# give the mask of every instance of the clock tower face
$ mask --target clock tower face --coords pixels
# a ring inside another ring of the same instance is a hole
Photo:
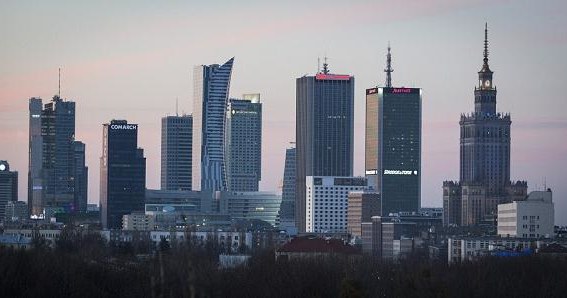
[[[485,87],[490,87],[491,82],[489,81],[491,80],[486,80],[484,83]]]
[[[4,164],[0,164],[0,171],[5,171],[6,169],[6,165]]]

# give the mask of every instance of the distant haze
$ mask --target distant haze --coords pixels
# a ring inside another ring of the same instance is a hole
[[[481,66],[484,22],[489,25],[490,63],[497,89],[498,110],[512,114],[512,180],[528,180],[529,190],[552,188],[556,210],[556,224],[567,225],[567,93],[564,88],[567,77],[567,2],[561,1],[461,1],[446,0],[384,1],[330,1],[281,1],[274,4],[267,1],[166,1],[43,1],[39,2],[3,1],[0,5],[0,139],[0,159],[8,160],[12,169],[19,171],[20,200],[27,200],[28,98],[34,96],[42,97],[46,103],[57,91],[57,68],[62,67],[62,96],[77,103],[76,138],[86,143],[89,172],[89,203],[99,203],[99,160],[102,148],[102,124],[114,119],[124,119],[140,125],[139,145],[144,148],[147,159],[147,188],[159,188],[160,166],[160,117],[175,113],[175,100],[179,98],[179,112],[192,113],[193,65],[222,63],[234,56],[235,61],[230,96],[237,97],[244,93],[261,93],[264,113],[262,190],[277,190],[282,178],[285,149],[295,137],[295,78],[317,71],[317,57],[328,56],[331,72],[355,75],[355,174],[364,175],[364,89],[383,84],[387,41],[392,45],[393,86],[423,87],[422,206],[442,206],[442,180],[459,180],[459,114],[474,111],[473,92]]]

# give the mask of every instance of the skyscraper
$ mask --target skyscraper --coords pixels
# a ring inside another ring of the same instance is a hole
[[[76,206],[76,210],[82,212],[87,212],[88,196],[88,168],[85,163],[86,145],[79,141],[73,141],[74,159],[74,165],[75,171],[74,182],[75,198],[74,205]]]
[[[29,215],[37,215],[43,212],[43,181],[41,175],[41,171],[43,164],[43,155],[42,148],[43,144],[42,135],[42,118],[41,116],[43,107],[41,98],[34,98],[29,99],[29,126],[28,171],[28,199]]]
[[[87,179],[86,181],[87,169],[84,164],[84,158],[76,158],[76,147],[84,156],[84,144],[75,141],[75,102],[64,100],[55,94],[52,101],[48,103],[42,108],[42,100],[38,98],[31,98],[29,104],[30,117],[29,122],[29,161],[28,184],[28,198],[31,215],[38,215],[47,210],[49,214],[55,210],[67,212],[86,211],[86,203],[80,205],[78,202],[86,201]]]
[[[280,207],[279,216],[280,228],[283,229],[289,230],[296,227],[295,222],[295,216],[296,178],[296,147],[286,149],[282,191],[282,201]]]
[[[260,94],[244,94],[242,99],[230,99],[228,104],[226,116],[225,143],[225,160],[227,180],[227,189],[230,191],[258,191],[261,178],[261,157],[262,135],[262,104],[260,101]]]
[[[103,148],[100,167],[100,187],[101,219],[103,228],[114,229],[118,229],[122,227],[122,216],[130,213],[134,211],[144,211],[145,186],[146,170],[146,160],[143,153],[143,149],[137,147],[137,140],[138,124],[130,124],[125,120],[113,120],[107,124],[103,124]]]
[[[386,216],[390,213],[404,211],[417,212],[420,206],[421,178],[421,88],[391,87],[391,57],[390,50],[388,46],[386,87],[366,89],[365,173],[370,187],[381,194],[381,209],[382,215]]]
[[[298,231],[302,232],[306,231],[306,176],[352,176],[353,168],[353,138],[354,112],[354,76],[330,74],[326,62],[322,71],[313,76],[304,76],[296,80],[296,141],[297,145],[296,166],[296,194],[295,215]]]
[[[488,63],[488,32],[485,25],[484,54],[482,69],[478,73],[478,84],[474,89],[475,103],[475,111],[469,114],[462,114],[460,120],[460,183],[445,181],[443,185],[444,208],[448,210],[444,215],[444,224],[469,225],[493,221],[496,216],[498,204],[510,201],[514,197],[521,197],[527,195],[527,183],[523,181],[515,183],[510,183],[510,135],[511,119],[510,114],[504,114],[496,112],[496,97],[497,91],[492,79],[493,75]],[[454,210],[454,206],[460,206],[460,212]]]
[[[179,190],[188,191],[192,190],[192,151],[193,119],[192,115],[184,115],[180,116],[168,116],[162,118],[161,153],[161,190]]]
[[[0,221],[4,221],[5,217],[6,207],[8,202],[14,202],[18,201],[18,171],[10,171],[9,162],[0,159]]]
[[[227,106],[232,69],[234,58],[231,58],[222,65],[215,64],[211,65],[202,65],[194,67],[194,93],[193,126],[193,148],[194,148],[192,165],[193,181],[193,189],[204,191],[226,190],[224,151],[224,143],[225,117]]]

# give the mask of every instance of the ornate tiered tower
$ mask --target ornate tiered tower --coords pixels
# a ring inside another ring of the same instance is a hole
[[[488,32],[485,25],[484,55],[482,68],[478,73],[479,82],[474,91],[475,99],[475,111],[469,114],[462,114],[460,120],[460,183],[454,185],[444,184],[444,199],[446,207],[461,205],[460,212],[456,211],[446,217],[456,220],[455,225],[472,225],[493,220],[496,215],[497,204],[510,201],[513,197],[527,193],[527,186],[524,182],[512,184],[510,180],[510,133],[511,121],[510,114],[496,113],[496,97],[497,91],[493,81],[493,73],[490,69],[488,62]],[[454,187],[458,185],[460,189],[456,191]],[[454,196],[458,192],[461,196]],[[460,202],[454,202],[460,198]]]

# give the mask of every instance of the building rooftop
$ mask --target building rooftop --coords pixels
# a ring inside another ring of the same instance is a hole
[[[350,254],[357,254],[359,250],[349,245],[345,244],[342,240],[336,239],[325,239],[317,237],[311,236],[305,236],[299,237],[293,239],[289,242],[283,245],[277,252],[296,252],[319,253],[327,253]]]

